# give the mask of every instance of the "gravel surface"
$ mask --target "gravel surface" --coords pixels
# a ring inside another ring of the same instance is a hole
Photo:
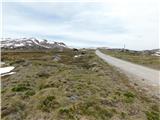
[[[98,50],[96,50],[96,54],[105,61],[110,64],[118,68],[128,75],[128,76],[132,76],[132,79],[134,75],[135,78],[137,78],[132,80],[140,80],[135,82],[137,83],[137,82],[140,83],[144,83],[146,87],[146,89],[149,89],[149,87],[152,87],[152,90],[154,86],[154,92],[156,89],[156,95],[157,93],[159,97],[160,95],[160,71],[152,69],[139,65],[132,63],[119,59],[112,57],[108,55],[104,54]],[[134,82],[136,81],[132,81]],[[143,84],[142,86],[144,86]]]

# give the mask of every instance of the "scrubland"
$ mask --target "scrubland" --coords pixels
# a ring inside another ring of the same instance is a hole
[[[104,62],[99,58],[95,55],[94,50],[76,51],[70,50],[66,50],[61,52],[57,51],[25,52],[2,52],[2,60],[8,65],[15,66],[15,74],[9,76],[5,76],[1,78],[1,91],[2,105],[1,112],[2,120],[160,120],[159,111],[159,104],[157,99],[147,95],[146,94],[135,89],[129,82],[127,77],[123,74],[119,72],[113,67]],[[55,56],[58,56],[59,60],[54,60]],[[79,55],[78,57],[74,57],[75,55]]]

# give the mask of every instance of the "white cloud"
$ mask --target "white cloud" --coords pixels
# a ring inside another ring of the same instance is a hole
[[[159,47],[158,30],[158,9],[157,0],[123,0],[119,1],[115,0],[110,1],[108,0],[104,2],[93,3],[89,2],[90,3],[69,3],[65,2],[61,3],[57,2],[51,3],[19,3],[16,7],[16,4],[13,8],[12,3],[8,3],[9,5],[5,8],[4,15],[4,36],[8,37],[17,36],[17,37],[24,36],[29,36],[34,35],[33,37],[42,36],[47,38],[49,36],[62,36],[64,42],[69,43],[69,45],[80,46],[82,47],[87,46],[89,47],[94,46],[99,46],[122,47],[125,43],[128,49],[151,49]]]

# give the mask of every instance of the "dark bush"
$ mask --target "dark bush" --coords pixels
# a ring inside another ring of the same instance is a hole
[[[160,120],[160,114],[158,112],[152,111],[150,112],[146,112],[147,119],[150,120]]]
[[[56,100],[54,96],[47,96],[46,98],[41,101],[40,102],[39,109],[43,110],[41,111],[49,112],[53,109],[58,107],[59,105],[59,104]]]
[[[135,97],[135,95],[131,92],[126,92],[125,94],[124,92],[125,101],[128,103],[132,103]]]
[[[21,92],[31,89],[23,84],[20,84],[12,88],[12,91],[17,92]]]

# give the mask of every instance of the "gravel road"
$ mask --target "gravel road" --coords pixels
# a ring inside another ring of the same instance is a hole
[[[96,50],[96,54],[105,61],[110,64],[118,68],[124,72],[125,73],[135,77],[135,78],[139,78],[138,80],[140,81],[137,81],[142,83],[142,82],[146,85],[148,86],[146,87],[150,86],[158,88],[156,90],[156,95],[157,93],[159,97],[160,87],[160,71],[152,69],[139,65],[129,62],[119,59],[112,57],[108,55],[104,54],[98,50]]]

